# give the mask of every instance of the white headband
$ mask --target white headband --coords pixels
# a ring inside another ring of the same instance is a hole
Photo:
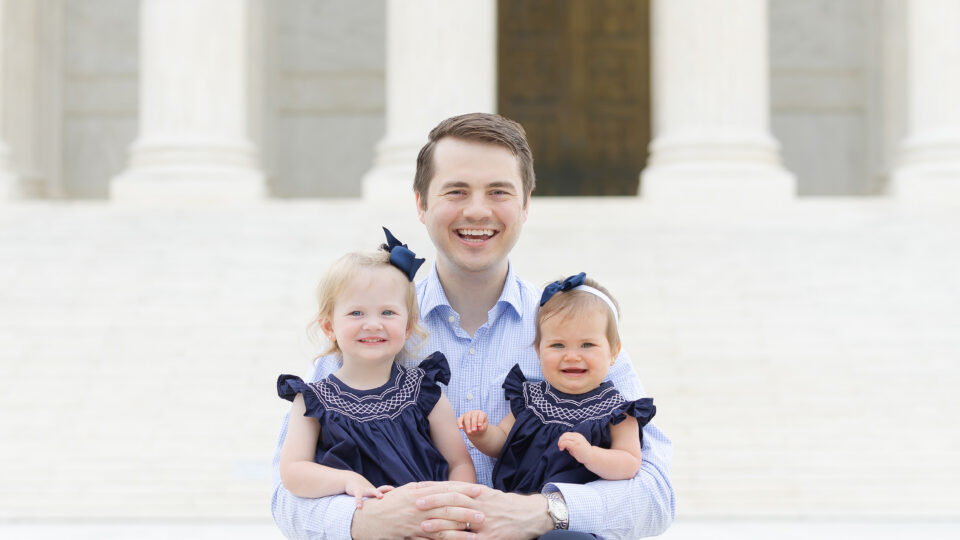
[[[582,290],[596,296],[605,302],[611,310],[614,316],[615,323],[619,328],[619,323],[617,309],[611,299],[606,294],[595,288],[585,285],[579,285],[571,290]]]

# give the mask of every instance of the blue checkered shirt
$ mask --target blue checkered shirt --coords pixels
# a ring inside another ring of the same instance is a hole
[[[488,313],[488,320],[472,337],[461,328],[459,315],[449,306],[435,267],[427,278],[417,285],[421,323],[429,335],[420,349],[421,356],[439,349],[447,358],[453,375],[445,392],[458,415],[473,409],[484,410],[492,423],[498,423],[510,410],[501,385],[512,365],[519,364],[527,379],[543,379],[538,360],[532,345],[540,290],[515,276],[511,265],[501,296]],[[569,529],[597,534],[602,538],[635,538],[660,534],[673,522],[675,501],[669,474],[672,457],[672,443],[652,422],[643,428],[643,459],[641,469],[633,479],[617,481],[598,480],[587,484],[547,484],[542,492],[560,491],[569,506]],[[273,463],[274,476],[273,517],[283,533],[289,538],[349,540],[355,502],[353,496],[339,495],[316,499],[298,498],[282,487],[279,476],[279,456],[289,421],[284,417]],[[640,399],[645,394],[627,355],[622,352],[607,376],[627,400]],[[478,481],[490,486],[494,460],[473,448],[464,438],[476,467]],[[332,355],[318,359],[312,381],[322,378],[339,368],[339,359]]]

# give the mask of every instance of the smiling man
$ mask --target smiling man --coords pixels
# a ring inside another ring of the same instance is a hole
[[[449,360],[452,376],[446,392],[458,415],[473,408],[487,411],[492,424],[500,421],[509,410],[501,384],[510,368],[517,363],[529,379],[543,378],[533,344],[540,289],[517,277],[507,259],[525,224],[535,180],[532,154],[521,125],[495,114],[475,113],[446,119],[433,129],[418,157],[414,188],[419,217],[437,249],[437,260],[428,277],[417,285],[421,322],[429,334],[420,351],[441,350]],[[670,442],[651,422],[643,430],[643,464],[634,479],[584,484],[548,484],[537,494],[504,493],[490,488],[493,460],[469,445],[480,485],[451,482],[407,484],[385,494],[382,499],[368,499],[358,511],[351,496],[342,495],[317,499],[297,499],[276,482],[272,510],[277,524],[290,538],[538,538],[591,538],[590,533],[606,538],[634,538],[660,534],[674,521],[674,492],[668,476],[673,451]],[[626,354],[621,353],[607,376],[629,401],[643,397],[642,388]],[[338,360],[326,357],[318,360],[315,381],[336,369]],[[277,449],[281,447],[287,426],[283,426]],[[568,274],[575,269],[557,269],[557,274]]]

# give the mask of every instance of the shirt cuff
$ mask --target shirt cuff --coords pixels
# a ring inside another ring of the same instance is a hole
[[[546,493],[559,491],[563,496],[567,506],[569,522],[569,530],[590,533],[594,533],[603,529],[603,504],[599,493],[594,489],[586,485],[563,483],[547,483],[542,490],[542,493]]]
[[[329,505],[325,513],[323,523],[320,524],[321,528],[318,532],[326,533],[319,536],[323,538],[331,538],[341,540],[351,540],[351,533],[352,521],[356,508],[356,502],[354,496],[344,495],[337,495],[332,497]]]

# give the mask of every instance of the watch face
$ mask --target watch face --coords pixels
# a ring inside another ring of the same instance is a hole
[[[551,517],[554,521],[555,529],[568,529],[568,516],[566,504],[560,496],[553,494],[547,498],[549,502],[548,506]]]

